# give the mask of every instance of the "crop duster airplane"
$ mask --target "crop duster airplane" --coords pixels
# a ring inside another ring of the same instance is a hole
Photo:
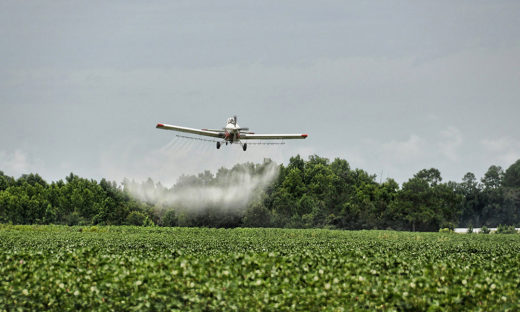
[[[234,117],[228,118],[226,126],[221,129],[197,129],[159,123],[156,128],[160,129],[177,131],[216,138],[221,140],[216,141],[216,146],[218,150],[223,143],[228,144],[238,143],[242,146],[243,151],[246,151],[247,147],[247,143],[241,142],[244,140],[272,140],[295,139],[304,139],[309,135],[305,134],[256,134],[252,132],[249,132],[249,128],[242,128],[237,123],[237,116],[232,116]],[[275,143],[251,143],[254,144],[277,144]]]

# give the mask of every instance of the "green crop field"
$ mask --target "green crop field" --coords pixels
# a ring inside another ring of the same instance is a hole
[[[520,235],[475,235],[428,233],[409,233],[385,231],[343,231],[321,230],[172,228],[30,226],[2,225],[0,229],[0,310],[139,310],[270,310],[299,310],[303,311],[324,310],[442,311],[451,310],[498,311],[520,311]]]

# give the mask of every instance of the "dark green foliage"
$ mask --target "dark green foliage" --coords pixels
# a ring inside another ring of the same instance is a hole
[[[462,182],[455,188],[458,194],[462,195],[463,199],[458,209],[461,211],[460,226],[466,226],[470,224],[477,227],[482,225],[493,226],[500,224],[512,225],[520,223],[520,187],[515,187],[513,183],[506,185],[505,180],[506,176],[503,171],[499,166],[490,166],[479,184],[472,173],[467,173],[464,177]],[[515,165],[511,165],[510,172],[511,176]]]
[[[503,185],[507,187],[516,187],[516,188],[520,187],[520,159],[519,159],[505,171],[503,179]]]
[[[517,232],[514,226],[512,225],[500,225],[497,227],[496,234],[516,234]]]
[[[483,225],[479,233],[484,234],[488,234],[490,233],[490,229],[488,227],[484,226]]]
[[[249,206],[242,220],[242,225],[248,227],[269,227],[272,223],[271,219],[272,217],[271,211],[265,207],[262,203],[253,203],[249,205]]]
[[[11,177],[7,176],[2,172],[4,171],[0,171],[0,191],[2,191],[15,184],[15,179]]]
[[[146,226],[153,225],[153,224],[145,214],[139,211],[133,211],[127,216],[126,220],[126,224],[130,225],[141,226]]]
[[[411,179],[403,184],[402,190],[397,193],[396,200],[391,203],[391,213],[393,217],[398,216],[400,220],[402,228],[413,231],[435,231],[440,228],[452,228],[458,221],[458,207],[463,198],[455,192],[454,185],[447,183],[440,183],[441,179],[440,172],[436,169],[432,169],[426,170],[422,170]]]
[[[0,183],[7,186],[4,190],[0,190],[0,222],[18,224],[56,224],[77,225],[100,224],[125,224],[128,216],[133,210],[145,214],[148,219],[150,214],[145,207],[146,206],[135,200],[118,188],[115,182],[108,182],[103,179],[99,184],[95,181],[81,178],[71,173],[64,181],[60,181],[49,184],[36,174],[23,175],[17,180],[5,177],[2,172],[0,176]]]
[[[25,224],[114,225],[129,224],[136,225],[236,227],[336,228],[341,229],[388,229],[414,231],[436,231],[440,228],[452,229],[457,226],[472,226],[476,227],[520,224],[520,159],[504,172],[500,166],[491,166],[479,182],[473,173],[466,173],[461,183],[443,182],[440,171],[434,168],[421,170],[401,186],[393,180],[376,181],[376,177],[360,169],[352,169],[346,160],[338,158],[331,162],[325,158],[314,155],[305,160],[298,155],[291,158],[287,165],[276,166],[269,159],[260,164],[247,163],[234,165],[231,169],[221,168],[214,174],[208,171],[195,175],[181,176],[173,187],[168,188],[150,179],[140,184],[126,179],[120,185],[103,179],[99,182],[78,177],[72,173],[63,180],[48,184],[37,174],[26,174],[17,179],[5,175],[0,170],[0,223]],[[216,201],[189,194],[190,201],[172,201],[166,200],[193,189],[223,194],[234,186],[241,187],[245,175],[248,179],[261,178],[274,168],[279,170],[272,183],[259,184],[255,189],[243,191],[251,194],[246,200],[230,202]]]
[[[174,210],[168,210],[164,212],[164,214],[160,220],[161,220],[161,224],[159,225],[163,226],[172,227],[177,225],[177,218]]]
[[[492,165],[485,174],[483,178],[481,180],[484,186],[484,188],[489,189],[498,189],[502,184],[504,174],[503,169],[499,166]]]
[[[461,213],[461,226],[477,225],[481,225],[481,216],[483,207],[482,196],[482,190],[474,174],[469,171],[463,178],[463,182],[458,185],[458,193],[464,198],[460,204],[459,209]]]

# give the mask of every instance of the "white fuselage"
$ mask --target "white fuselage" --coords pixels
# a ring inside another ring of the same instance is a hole
[[[239,141],[240,136],[239,131],[240,128],[238,124],[231,123],[227,123],[227,124],[224,129],[225,131],[225,140],[228,141],[232,142]]]

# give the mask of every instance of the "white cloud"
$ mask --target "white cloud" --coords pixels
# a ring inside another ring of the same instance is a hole
[[[458,150],[461,145],[463,141],[463,136],[459,129],[453,126],[451,126],[446,129],[441,131],[441,135],[442,139],[437,143],[438,148],[442,155],[446,157],[450,161],[456,161],[459,159]]]
[[[389,142],[382,144],[383,157],[386,158],[392,159],[393,162],[400,163],[407,163],[413,160],[416,160],[422,157],[425,153],[425,149],[427,142],[422,138],[415,134],[411,134],[407,140],[403,141],[399,141],[393,140]]]
[[[461,159],[460,151],[464,141],[464,137],[461,131],[457,127],[450,126],[440,131],[437,131],[437,136],[427,132],[422,135],[412,133],[406,138],[402,140],[391,140],[386,142],[382,142],[376,138],[366,140],[361,148],[357,149],[364,158],[362,168],[370,172],[370,168],[374,168],[372,173],[383,174],[383,176],[393,178],[398,181],[403,182],[410,178],[419,170],[432,167],[437,168],[449,179],[455,179],[459,174],[457,171],[453,176],[450,168]]]
[[[498,164],[506,168],[520,158],[520,140],[510,137],[509,136],[493,139],[489,139],[489,138],[481,140],[481,144],[486,152],[488,159],[494,160],[489,164],[494,164],[496,161],[500,162]]]
[[[27,153],[21,150],[16,150],[10,153],[11,152],[0,151],[0,170],[4,171],[5,174],[10,175],[17,177],[23,174],[31,173],[38,173],[41,168],[42,170],[42,163],[39,159],[34,159]]]

